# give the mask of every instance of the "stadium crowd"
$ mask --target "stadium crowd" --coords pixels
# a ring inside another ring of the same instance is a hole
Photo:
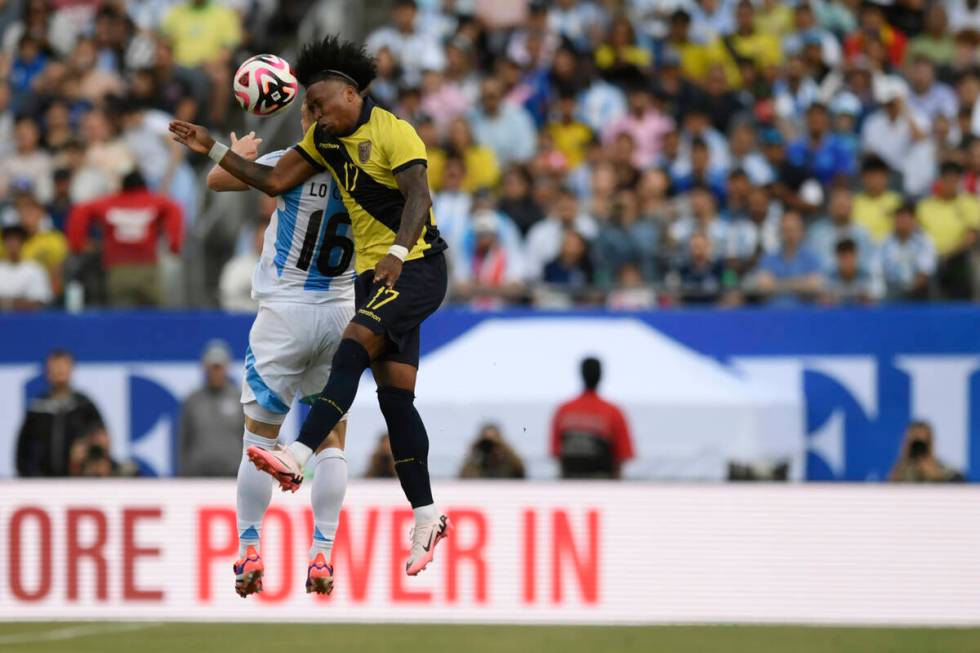
[[[975,0],[664,0],[552,1],[394,0],[388,23],[367,34],[366,47],[377,57],[379,76],[370,89],[377,101],[413,123],[426,143],[437,224],[451,246],[452,300],[490,309],[515,303],[554,307],[582,304],[627,309],[678,304],[843,303],[975,298],[980,207],[980,3]],[[0,157],[0,195],[5,202],[0,307],[22,308],[72,303],[67,281],[82,282],[91,303],[150,306],[159,302],[158,253],[165,243],[176,254],[202,203],[201,160],[189,160],[167,139],[166,124],[171,115],[225,129],[230,115],[230,74],[238,58],[264,46],[254,25],[280,11],[266,2],[199,0],[7,2],[0,2]],[[254,254],[243,250],[226,275],[227,308],[248,308],[246,277]]]

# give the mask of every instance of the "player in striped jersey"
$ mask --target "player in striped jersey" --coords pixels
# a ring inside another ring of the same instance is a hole
[[[354,314],[354,246],[350,237],[351,221],[329,173],[324,172],[281,194],[266,232],[261,256],[253,275],[252,295],[260,307],[250,333],[242,386],[242,400],[245,417],[244,449],[258,447],[271,450],[276,447],[280,428],[295,396],[303,400],[317,396],[329,377],[331,362],[345,327]],[[347,485],[347,467],[343,451],[346,426],[345,420],[333,428],[313,459],[314,476],[311,495],[315,524],[307,580],[307,592],[331,593],[333,580],[330,553]],[[271,500],[274,478],[256,469],[243,453],[237,479],[237,522],[240,544],[239,560],[235,563],[236,591],[242,598],[261,590],[264,565],[258,550],[262,518]],[[217,166],[208,174],[208,188],[217,191],[242,191],[250,188]],[[250,134],[233,140],[236,153],[253,160],[261,140]],[[258,158],[255,162],[273,167],[286,151],[278,150]],[[305,134],[311,122],[304,105],[300,120]]]

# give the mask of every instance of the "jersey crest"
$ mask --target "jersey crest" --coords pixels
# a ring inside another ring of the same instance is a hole
[[[363,164],[367,163],[370,159],[372,146],[370,141],[360,141],[357,146],[358,158],[360,163]]]

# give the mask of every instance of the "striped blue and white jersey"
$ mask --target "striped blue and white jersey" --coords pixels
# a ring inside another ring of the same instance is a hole
[[[259,302],[323,303],[354,301],[354,250],[350,218],[329,173],[323,172],[277,197],[277,208],[266,231],[262,253],[253,275],[252,298]],[[257,162],[272,167],[288,150],[279,150],[260,157]]]

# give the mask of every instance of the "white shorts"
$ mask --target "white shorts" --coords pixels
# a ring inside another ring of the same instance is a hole
[[[246,404],[254,401],[265,410],[278,414],[286,414],[296,397],[303,399],[320,394],[329,376],[333,356],[341,340],[344,330],[354,314],[353,303],[338,302],[329,304],[262,303],[250,332],[243,377],[241,403]]]

